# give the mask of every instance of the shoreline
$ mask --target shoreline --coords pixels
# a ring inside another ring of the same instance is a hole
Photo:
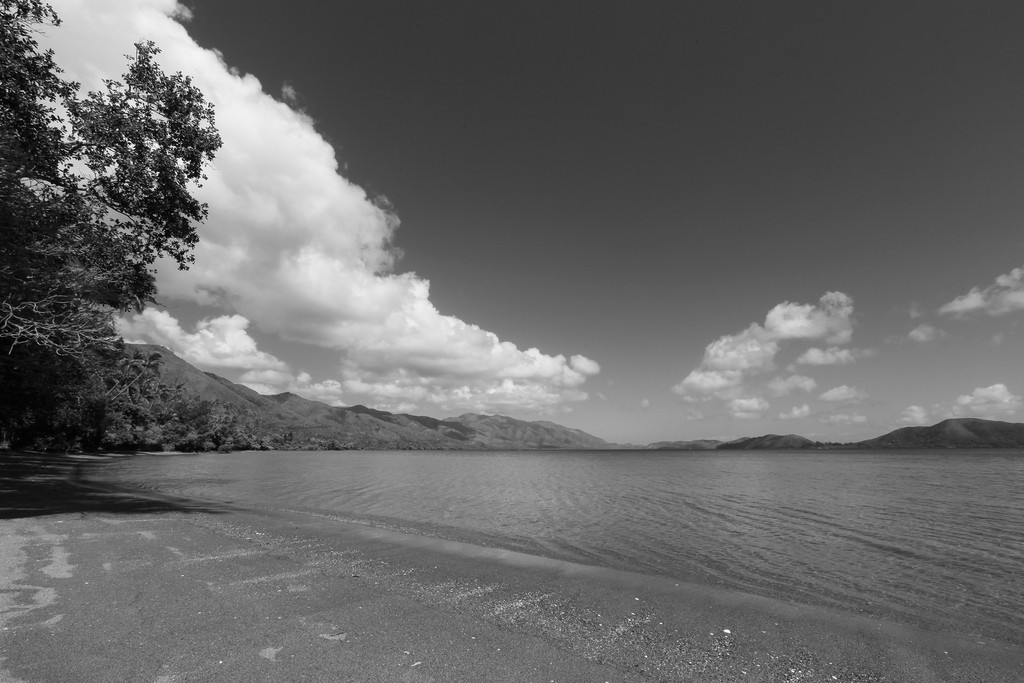
[[[1024,679],[1024,652],[1008,644],[921,630],[825,608],[794,604],[713,587],[353,524],[302,513],[230,509],[196,512],[177,509],[180,501],[165,501],[166,509],[122,512],[101,510],[0,520],[0,595],[16,596],[0,603],[0,681],[151,680],[169,683],[188,680],[639,681],[844,681],[848,682],[1015,681]]]
[[[852,683],[1024,680],[1024,650],[1013,643],[926,630],[859,614],[753,595],[732,589],[607,568],[351,522],[315,512],[263,509],[108,486],[83,474],[80,464],[95,458],[42,458],[34,465],[0,460],[0,487],[15,492],[0,501],[0,682],[87,680],[150,680],[168,683],[197,680],[510,681],[845,681]]]
[[[524,533],[513,524],[496,523],[479,524],[464,515],[432,514],[420,514],[420,506],[411,508],[400,501],[412,499],[430,507],[434,502],[419,495],[420,485],[401,489],[392,502],[371,510],[359,505],[337,504],[329,499],[307,499],[300,505],[295,498],[259,494],[255,496],[214,486],[195,486],[187,479],[161,482],[162,495],[184,496],[207,506],[230,505],[324,516],[338,522],[349,522],[616,569],[709,585],[789,602],[833,608],[845,613],[868,616],[926,630],[1002,641],[1019,647],[1024,646],[1024,625],[1011,607],[1020,603],[1012,594],[1012,575],[986,591],[983,582],[949,581],[942,572],[946,562],[962,558],[956,547],[946,547],[946,554],[935,553],[918,573],[900,573],[905,566],[899,544],[886,546],[888,559],[864,565],[862,576],[845,573],[844,567],[803,557],[799,546],[788,557],[779,552],[764,563],[754,561],[765,548],[760,541],[774,530],[762,529],[762,537],[748,536],[746,544],[731,543],[729,537],[701,539],[694,552],[663,553],[661,544],[674,551],[676,538],[647,536],[644,528],[633,529],[649,540],[625,545],[625,552],[611,552],[618,546],[604,546],[598,537],[574,536],[575,528],[549,536],[540,524],[532,524],[537,533]],[[233,457],[230,468],[219,467],[221,456],[207,456],[206,463],[221,476],[233,477],[246,468],[247,454]],[[123,485],[148,490],[146,476],[125,478]],[[408,458],[408,454],[373,453],[375,459]],[[718,542],[726,546],[717,564],[707,562],[718,550]],[[190,454],[171,468],[189,470]],[[519,509],[520,520],[534,517],[530,509]],[[916,547],[916,536],[904,538],[908,548]],[[110,481],[97,466],[95,480]],[[1013,567],[995,566],[994,571],[1013,572]],[[988,548],[977,548],[978,557],[985,558]],[[863,590],[875,581],[879,591]],[[684,546],[692,543],[682,537],[677,540]],[[860,557],[846,555],[848,560],[857,563]],[[831,536],[834,527],[821,531]],[[153,463],[164,469],[157,457]],[[702,501],[705,510],[711,501]]]

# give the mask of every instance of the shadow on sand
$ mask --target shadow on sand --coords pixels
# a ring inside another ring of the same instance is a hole
[[[0,519],[12,519],[66,513],[102,512],[107,513],[202,512],[225,512],[226,508],[150,492],[143,493],[109,484],[90,481],[89,471],[102,466],[110,458],[101,456],[84,456],[43,453],[0,451]]]

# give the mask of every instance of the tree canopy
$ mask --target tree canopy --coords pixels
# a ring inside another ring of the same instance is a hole
[[[0,321],[0,442],[29,440],[61,423],[85,425],[124,365],[114,322],[116,313],[139,308],[155,299],[154,263],[163,257],[185,270],[192,261],[198,223],[207,217],[207,207],[193,195],[205,178],[204,171],[221,145],[212,107],[187,75],[164,73],[156,61],[159,50],[152,42],[137,43],[121,80],[105,80],[103,89],[82,94],[80,85],[63,77],[51,51],[42,51],[35,38],[36,30],[61,23],[53,9],[39,0],[0,0]]]

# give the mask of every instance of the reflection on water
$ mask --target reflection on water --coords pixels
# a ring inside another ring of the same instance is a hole
[[[253,506],[314,511],[358,521],[593,564],[739,588],[755,593],[866,612],[933,627],[1024,643],[1024,451],[868,452],[567,452],[391,452],[277,452],[190,456],[144,456],[111,464],[104,474],[124,483],[174,494]]]

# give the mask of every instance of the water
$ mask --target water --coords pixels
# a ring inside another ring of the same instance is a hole
[[[335,518],[575,561],[717,585],[787,600],[834,607],[934,629],[1024,643],[1024,450],[896,452],[364,452],[275,452],[181,456],[141,456],[112,463],[102,475],[132,486],[260,508],[299,510]]]

